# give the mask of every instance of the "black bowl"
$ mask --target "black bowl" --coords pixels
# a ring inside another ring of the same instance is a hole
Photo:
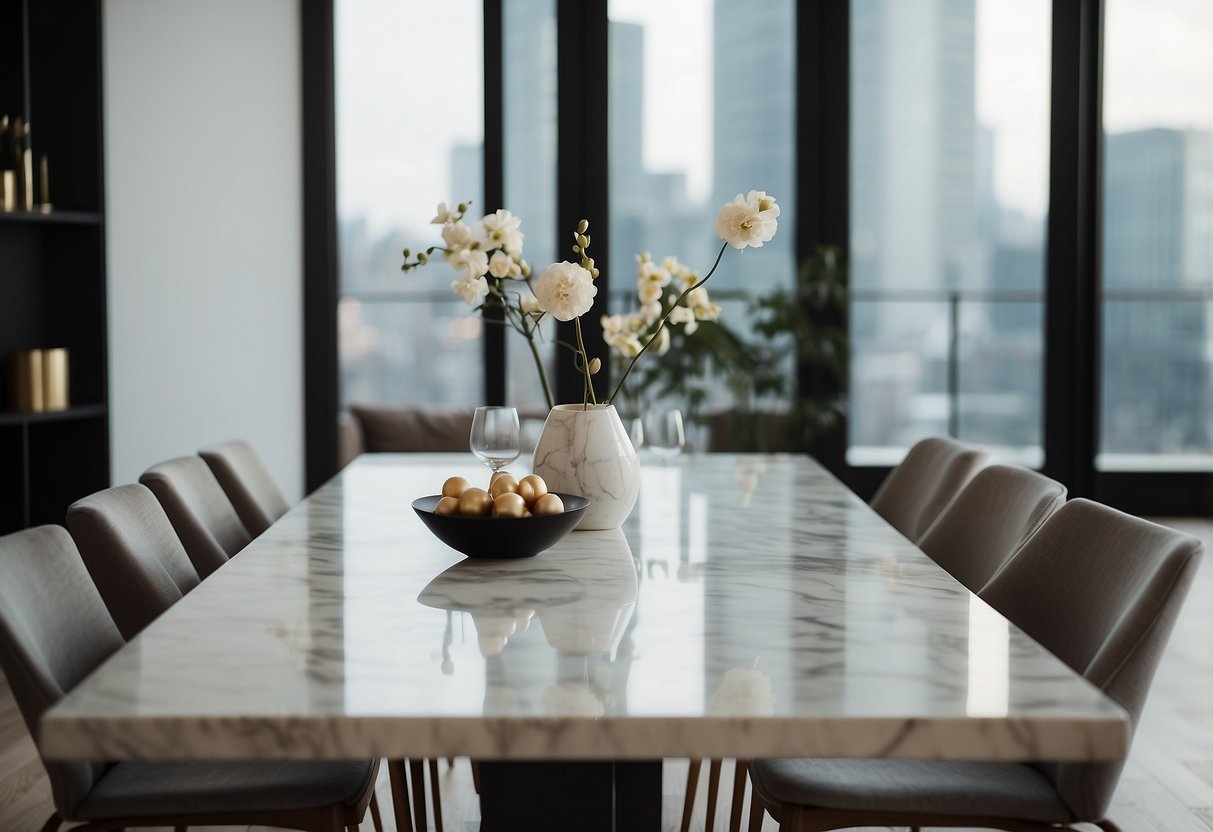
[[[470,557],[503,559],[533,556],[553,546],[578,525],[590,501],[584,497],[558,493],[566,509],[562,514],[524,518],[471,517],[435,514],[434,509],[441,497],[437,494],[413,500],[412,507],[431,532],[450,547]]]

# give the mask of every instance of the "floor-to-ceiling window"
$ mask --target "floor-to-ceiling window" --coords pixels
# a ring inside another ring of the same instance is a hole
[[[450,0],[441,4],[392,2],[388,0],[335,0],[335,50],[339,303],[340,405],[421,403],[435,405],[474,405],[482,400],[481,317],[451,292],[452,271],[440,262],[405,274],[400,271],[403,248],[421,249],[440,242],[439,227],[429,223],[439,202],[471,201],[473,213],[483,206],[483,44],[480,0]]]
[[[1200,0],[1105,0],[1103,128],[1104,134],[1102,260],[1102,357],[1097,467],[1102,471],[1213,471],[1213,240],[1213,4]]]
[[[894,465],[912,442],[931,434],[950,434],[994,448],[999,457],[1038,467],[1042,463],[1043,303],[1048,176],[1051,4],[1046,0],[851,0],[850,308],[851,380],[847,461],[853,465]]]

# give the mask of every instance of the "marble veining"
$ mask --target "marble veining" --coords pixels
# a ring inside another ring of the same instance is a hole
[[[683,756],[870,756],[970,759],[1107,759],[1125,754],[1128,722],[1119,708],[950,577],[810,458],[713,455],[642,466],[640,501],[621,530],[577,531],[535,558],[506,561],[467,560],[430,535],[408,506],[452,474],[487,480],[487,471],[467,455],[367,455],[359,459],[216,572],[93,674],[42,719],[43,753],[60,758],[305,758],[468,755],[486,759],[646,759]]]

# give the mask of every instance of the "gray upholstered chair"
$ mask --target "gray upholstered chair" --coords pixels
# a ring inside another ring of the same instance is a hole
[[[230,501],[210,469],[200,457],[190,456],[168,461],[149,468],[138,481],[151,490],[167,515],[200,578],[204,579],[247,545],[251,538]]]
[[[1078,498],[1061,507],[986,586],[983,595],[989,603],[1125,709],[1135,727],[1156,668],[1198,564],[1202,544],[1195,538]],[[869,826],[976,827],[1012,830],[1056,830],[1080,822],[1094,823],[1106,830],[1118,829],[1106,816],[1123,763],[975,763],[934,761],[806,759],[752,761],[750,771],[760,812],[763,806],[780,820],[781,828],[801,832]]]
[[[56,811],[44,826],[44,832],[56,831],[64,820],[87,822],[75,830],[92,832],[140,826],[261,825],[333,832],[356,828],[372,798],[377,761],[332,762],[148,763],[45,762]],[[67,532],[58,526],[43,526],[0,538],[0,663],[31,736],[37,737],[40,716],[124,643]]]
[[[920,441],[911,448],[902,463],[890,472],[870,502],[872,508],[908,539],[917,542],[953,499],[984,464],[989,455],[986,451],[966,445],[946,437],[932,437]]]
[[[233,441],[200,450],[199,454],[209,467],[227,495],[251,537],[257,537],[289,510],[289,505],[258,454],[247,442]]]
[[[199,577],[164,511],[150,490],[143,485],[131,484],[108,489],[78,500],[68,508],[67,524],[92,578],[122,636],[129,640],[199,583]]]
[[[1007,560],[1065,501],[1067,490],[1063,485],[1043,475],[1021,468],[994,464],[979,471],[943,512],[918,543],[919,547],[971,591],[979,592]]]

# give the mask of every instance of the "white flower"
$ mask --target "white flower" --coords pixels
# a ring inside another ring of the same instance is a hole
[[[698,306],[694,308],[695,317],[701,321],[713,321],[718,320],[721,314],[721,307],[718,303],[712,302],[704,306]]]
[[[658,355],[664,355],[670,350],[670,333],[668,327],[663,326],[652,341],[652,345],[649,349],[655,349]]]
[[[619,333],[623,330],[623,318],[619,315],[603,315],[600,320],[601,327],[605,336],[611,335]]]
[[[645,326],[650,325],[661,317],[663,313],[662,305],[658,302],[642,304],[639,311],[640,319]]]
[[[521,276],[521,269],[518,263],[511,257],[502,250],[496,250],[488,262],[488,270],[494,277],[501,278],[505,278],[509,277],[516,278]]]
[[[485,237],[489,248],[502,248],[509,254],[518,254],[521,250],[524,236],[520,230],[521,219],[505,209],[499,209],[495,213],[487,215],[481,219]]]
[[[748,198],[738,194],[731,203],[727,203],[719,210],[716,222],[716,230],[719,237],[733,247],[740,250],[746,247],[760,247],[775,235],[777,228],[777,218],[779,211],[774,199],[763,192],[751,191]]]
[[[641,283],[653,283],[659,286],[665,286],[671,281],[671,274],[669,270],[652,262],[651,260],[645,260],[640,263],[637,271],[638,277]]]
[[[441,234],[448,248],[453,252],[471,245],[476,239],[474,232],[468,224],[460,222],[450,222],[445,225]]]
[[[440,202],[437,207],[437,215],[431,220],[431,224],[445,224],[453,220],[457,212],[449,210],[445,202]]]
[[[659,301],[662,297],[664,293],[662,285],[654,282],[645,281],[640,283],[638,290],[638,296],[640,301],[645,304],[653,303]]]
[[[617,334],[612,336],[608,343],[612,350],[626,358],[632,358],[639,355],[643,345],[636,335],[628,333],[626,334]]]
[[[684,334],[689,336],[697,330],[698,324],[694,311],[686,306],[677,306],[671,310],[668,320],[671,324],[680,324],[685,326]]]
[[[487,295],[489,290],[486,280],[480,276],[468,276],[462,279],[454,281],[450,284],[453,292],[461,297],[464,302],[474,306],[479,305]]]
[[[685,299],[686,305],[693,308],[705,307],[710,304],[710,298],[705,288],[701,286],[690,291]]]
[[[551,314],[558,320],[567,322],[588,312],[597,293],[591,274],[583,267],[566,261],[553,264],[543,271],[536,280],[533,289],[542,310]]]
[[[484,251],[474,248],[464,248],[452,253],[448,253],[446,258],[448,263],[456,272],[465,271],[470,278],[482,277],[488,270],[488,256]]]
[[[540,306],[539,301],[534,297],[528,296],[521,299],[520,304],[521,310],[524,314],[534,316],[539,316],[544,313]]]

